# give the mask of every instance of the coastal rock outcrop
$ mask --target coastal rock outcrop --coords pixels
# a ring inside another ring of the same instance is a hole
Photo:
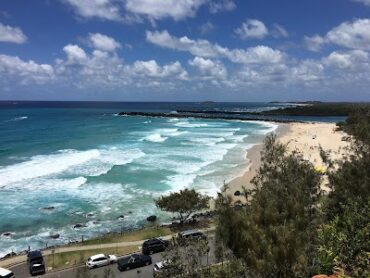
[[[41,210],[46,212],[50,212],[56,209],[55,208],[54,206],[47,206],[49,207],[44,207],[39,210]]]
[[[145,219],[149,222],[155,222],[157,220],[157,216],[156,215],[152,215],[146,218],[148,219]]]
[[[5,237],[9,237],[13,234],[10,232],[3,232],[5,233],[1,234],[1,236]]]
[[[60,234],[53,234],[49,236],[51,237],[49,238],[54,239],[58,239],[60,236]]]
[[[87,225],[85,224],[78,223],[73,226],[74,229],[83,228],[87,227]]]

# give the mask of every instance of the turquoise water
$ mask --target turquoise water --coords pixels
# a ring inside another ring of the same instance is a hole
[[[215,196],[223,183],[242,173],[247,164],[245,157],[247,149],[261,141],[265,134],[274,130],[277,126],[271,123],[192,119],[129,117],[114,116],[120,108],[38,107],[3,107],[0,111],[0,199],[1,203],[0,226],[0,234],[10,232],[11,236],[0,236],[0,255],[4,255],[12,250],[17,251],[49,245],[60,244],[80,239],[82,235],[86,238],[121,229],[129,229],[141,226],[146,222],[146,217],[153,214],[158,215],[161,221],[166,221],[171,217],[155,209],[153,199],[169,192],[187,188],[194,188],[205,194]],[[72,227],[78,223],[86,224],[86,228],[76,229]],[[60,234],[60,238],[54,240],[49,237],[53,234]],[[125,215],[124,220],[118,220],[119,215]],[[45,210],[44,207],[55,207],[51,210]]]

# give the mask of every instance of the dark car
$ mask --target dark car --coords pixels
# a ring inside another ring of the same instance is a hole
[[[118,269],[119,271],[123,271],[132,269],[144,266],[148,266],[148,265],[152,264],[152,260],[150,256],[141,254],[134,254],[130,256],[129,256],[119,259],[117,263],[118,265]]]
[[[158,238],[153,238],[155,239],[150,239],[145,241],[142,246],[142,253],[146,255],[152,254],[154,253],[163,252],[169,245],[169,241],[160,239]]]
[[[32,251],[28,252],[27,259],[28,264],[29,268],[29,271],[32,276],[38,275],[45,274],[45,265],[43,257],[41,251],[37,250]]]
[[[181,244],[186,244],[186,242],[193,240],[207,240],[207,236],[201,232],[197,230],[187,230],[189,231],[184,231],[179,233],[178,236],[178,242]]]

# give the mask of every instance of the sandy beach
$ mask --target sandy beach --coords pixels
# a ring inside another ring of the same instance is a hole
[[[336,126],[335,123],[291,123],[287,124],[280,124],[276,132],[279,141],[287,145],[289,151],[297,151],[301,153],[305,159],[309,160],[317,168],[326,169],[320,155],[320,146],[328,153],[330,158],[334,160],[341,158],[346,152],[349,143],[345,141],[342,141],[342,137],[347,135],[342,132],[335,131]],[[255,175],[260,165],[260,154],[263,144],[258,144],[247,151],[247,159],[249,162],[247,170],[243,175],[232,180],[228,184],[227,194],[231,195],[234,201],[244,200],[244,197],[238,197],[233,195],[237,191],[243,192],[243,188],[252,189],[251,180]],[[325,185],[325,179],[323,179],[322,188],[324,190],[330,190]]]

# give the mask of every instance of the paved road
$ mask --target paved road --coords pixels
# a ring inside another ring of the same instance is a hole
[[[153,277],[153,264],[155,263],[163,260],[162,255],[160,253],[151,255],[153,263],[152,265],[135,269],[129,271],[121,272],[118,269],[116,264],[109,266],[98,268],[99,269],[88,270],[92,278],[95,277],[99,278],[103,277],[108,268],[113,272],[113,277],[144,278],[149,278]],[[82,271],[85,267],[83,265],[79,267],[73,268],[62,271],[50,273],[40,276],[44,278],[72,278],[77,277],[78,273]],[[30,277],[28,270],[27,265],[24,263],[11,268],[17,278],[26,278]],[[215,263],[214,250],[214,239],[210,239],[210,250],[208,259],[208,263]],[[207,263],[207,259],[206,255],[203,259],[203,264],[206,265]]]
[[[146,240],[142,240],[138,241],[126,241],[114,243],[99,244],[91,245],[77,245],[63,246],[59,247],[54,250],[55,254],[75,251],[99,249],[115,248],[120,247],[141,245]],[[27,259],[26,255],[21,255],[2,260],[0,260],[0,267],[11,268],[11,266],[20,264],[25,263]],[[52,249],[48,249],[46,250],[42,250],[43,256],[52,254]],[[205,229],[200,229],[207,234],[215,229],[213,227]],[[174,234],[172,235],[163,236],[162,238],[167,239],[171,239]]]

